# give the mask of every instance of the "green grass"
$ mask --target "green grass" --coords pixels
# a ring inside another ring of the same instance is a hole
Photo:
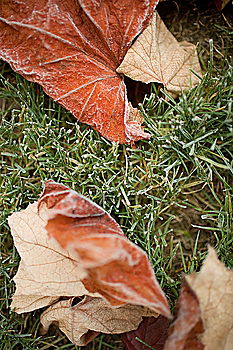
[[[1,105],[0,140],[1,164],[1,237],[0,332],[0,350],[19,349],[80,349],[72,345],[58,330],[52,329],[48,336],[41,336],[39,320],[40,310],[29,314],[18,315],[9,310],[10,300],[15,288],[12,279],[17,269],[19,257],[13,245],[6,218],[13,212],[24,208],[30,203],[38,199],[44,181],[51,178],[68,186],[88,197],[108,211],[120,224],[128,238],[146,251],[154,268],[156,276],[167,295],[172,308],[177,300],[182,273],[197,271],[206,255],[208,242],[216,248],[219,258],[229,267],[233,267],[233,222],[232,218],[233,176],[233,115],[232,111],[233,77],[233,67],[224,59],[220,68],[214,68],[213,60],[211,55],[208,69],[199,86],[183,95],[176,101],[162,93],[158,95],[156,86],[152,86],[152,91],[140,107],[145,119],[146,130],[152,134],[150,141],[139,141],[134,149],[126,145],[112,144],[87,126],[77,123],[70,113],[45,96],[40,87],[27,81],[11,71],[7,65],[3,64],[1,70],[1,78],[2,86],[0,90]],[[101,335],[85,349],[105,350],[122,348],[119,338]]]

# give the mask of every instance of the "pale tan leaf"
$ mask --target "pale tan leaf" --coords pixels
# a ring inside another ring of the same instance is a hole
[[[204,332],[201,338],[202,341],[205,346],[205,350],[232,350],[233,344],[233,272],[225,267],[224,264],[219,261],[213,248],[209,248],[209,253],[200,272],[186,276],[186,279],[193,290],[196,294],[199,300],[202,318],[204,325]]]
[[[201,76],[201,70],[196,51],[194,45],[186,42],[179,43],[167,28],[157,13],[156,12],[150,24],[139,37],[128,51],[123,61],[117,70],[118,73],[122,73],[131,78],[132,79],[141,81],[145,83],[155,82],[162,83],[167,90],[174,94],[178,94],[185,90],[198,84],[199,78],[189,70],[192,69]]]
[[[59,296],[71,296],[92,295],[85,288],[80,280],[85,274],[77,261],[73,258],[72,254],[64,249],[53,239],[48,238],[47,232],[44,228],[47,222],[46,215],[46,207],[41,208],[39,217],[37,210],[37,203],[29,205],[25,210],[12,214],[9,218],[9,224],[11,228],[11,232],[14,239],[14,243],[21,257],[19,269],[14,279],[16,286],[16,292],[13,298],[12,306],[18,312],[24,312],[48,305]]]
[[[37,293],[41,288],[40,281],[35,280],[34,276],[30,274],[30,268],[26,271],[24,262],[21,260],[19,268],[14,278],[14,281],[16,285],[16,291],[12,299],[11,307],[14,311],[18,313],[29,312],[42,307],[49,305],[58,300],[58,296],[30,295],[27,294],[27,290],[25,290],[24,285],[31,283],[30,293]]]
[[[179,42],[181,48],[185,51],[185,58],[182,65],[170,81],[167,83],[166,88],[173,96],[177,96],[184,91],[196,86],[201,81],[191,70],[191,69],[201,77],[202,75],[201,68],[199,62],[198,56],[196,52],[196,48],[193,44],[186,41]]]
[[[116,334],[126,332],[137,328],[139,324],[142,320],[142,316],[152,316],[150,315],[158,316],[158,315],[141,306],[127,305],[117,308],[110,307],[107,302],[100,298],[85,297],[84,299],[74,306],[72,306],[73,300],[71,299],[58,302],[47,309],[41,316],[41,322],[46,333],[51,323],[57,323],[59,327],[75,345],[86,345],[91,340],[100,332],[111,334]]]

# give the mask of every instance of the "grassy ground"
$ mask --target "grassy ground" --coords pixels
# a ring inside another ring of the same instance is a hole
[[[50,178],[63,183],[83,194],[102,206],[115,218],[131,241],[135,242],[147,252],[159,281],[173,307],[178,295],[182,272],[188,273],[198,270],[206,254],[208,242],[215,247],[220,258],[228,267],[233,267],[233,222],[232,218],[233,174],[233,122],[232,103],[233,69],[227,59],[229,53],[231,33],[224,19],[216,22],[219,40],[209,45],[209,37],[200,36],[200,58],[206,73],[200,85],[175,101],[162,94],[158,96],[156,86],[152,86],[152,93],[144,99],[141,109],[145,117],[146,130],[152,134],[151,140],[138,142],[136,148],[110,143],[88,127],[77,123],[69,113],[44,95],[40,88],[17,75],[5,64],[1,65],[2,85],[0,92],[1,103],[0,140],[1,162],[1,237],[0,332],[0,350],[19,349],[80,349],[72,344],[57,329],[52,329],[48,336],[40,336],[39,311],[21,315],[9,312],[10,298],[15,289],[12,280],[19,262],[19,257],[13,245],[6,219],[13,212],[21,209],[37,199],[41,191],[43,181]],[[119,337],[100,336],[85,348],[98,350],[121,349],[122,345]],[[176,22],[171,20],[171,26],[176,33]],[[188,35],[188,28],[183,37]]]

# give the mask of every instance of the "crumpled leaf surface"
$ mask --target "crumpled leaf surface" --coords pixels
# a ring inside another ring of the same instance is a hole
[[[22,75],[28,80],[39,83],[47,94],[73,113],[78,120],[90,125],[104,136],[110,140],[124,143],[150,137],[143,130],[139,123],[130,119],[126,88],[122,76],[117,75],[116,70],[133,40],[148,24],[158,0],[116,0],[113,4],[112,0],[24,0],[20,1],[10,0],[0,0],[0,58],[8,62],[14,70]]]
[[[210,350],[231,350],[233,342],[233,272],[227,269],[218,259],[216,253],[213,248],[209,248],[209,253],[199,273],[194,273],[185,277],[186,281],[181,292],[178,308],[177,318],[171,327],[169,337],[165,345],[164,350],[197,350],[201,349]]]
[[[117,71],[124,74],[132,79],[141,81],[145,83],[155,82],[162,83],[169,92],[176,95],[189,88],[198,84],[200,80],[190,71],[190,67],[201,76],[201,70],[194,44],[186,42],[179,43],[166,27],[165,25],[157,13],[155,13],[150,24],[138,38],[128,51]]]
[[[89,292],[93,293],[97,292],[114,306],[119,306],[127,303],[146,306],[170,318],[170,313],[167,300],[156,279],[152,268],[145,253],[125,237],[119,227],[109,215],[101,208],[89,200],[64,186],[48,181],[45,185],[45,190],[40,199],[39,206],[46,203],[48,210],[48,221],[46,229],[51,237],[55,238],[62,247],[69,250],[71,249],[77,254],[77,258],[83,268],[87,274],[82,280],[85,287]]]
[[[49,325],[55,322],[58,326],[74,344],[85,345],[90,341],[100,332],[110,334],[117,334],[136,328],[142,320],[142,316],[146,316],[151,314],[149,310],[139,306],[132,305],[128,305],[118,308],[111,308],[104,300],[99,298],[86,297],[76,305],[72,306],[72,299],[61,301],[49,307],[41,316],[41,324],[42,322],[44,332],[47,332]]]
[[[59,323],[59,327],[66,333],[68,337],[78,345],[84,345],[95,337],[99,332],[118,333],[137,328],[143,316],[157,316],[160,311],[170,316],[167,301],[154,276],[153,271],[144,252],[127,240],[118,224],[101,208],[89,200],[64,186],[48,180],[40,200],[36,203],[30,204],[25,210],[11,215],[9,221],[15,245],[21,257],[19,268],[14,280],[16,284],[16,291],[13,297],[11,308],[18,313],[27,312],[46,306],[50,306],[41,316],[44,329],[48,328],[51,323]]]
[[[153,317],[148,317],[144,318],[137,329],[123,334],[122,337],[123,342],[127,350],[148,350],[148,346],[149,346],[157,350],[162,350],[164,346],[167,337],[167,333],[169,325],[169,320],[163,316],[159,315],[157,318]],[[137,339],[139,339],[148,345],[145,345]]]

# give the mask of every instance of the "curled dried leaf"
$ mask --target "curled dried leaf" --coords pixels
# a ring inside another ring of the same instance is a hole
[[[55,238],[60,245],[64,248],[75,252],[79,261],[87,274],[82,280],[85,287],[88,291],[92,293],[96,292],[100,294],[114,306],[119,306],[127,303],[146,306],[170,318],[170,312],[166,298],[155,278],[153,270],[145,253],[125,237],[119,227],[111,217],[101,208],[92,202],[64,186],[63,191],[59,188],[57,192],[53,190],[59,185],[50,181],[45,184],[45,190],[40,199],[39,206],[45,203],[48,207],[48,221],[46,229],[51,237]]]
[[[190,287],[184,278],[177,307],[177,317],[176,319],[169,329],[169,336],[167,340],[165,345],[164,350],[203,350],[204,346],[199,338],[200,334],[204,331],[200,308],[198,299],[196,295]]]
[[[218,260],[216,252],[213,248],[209,247],[209,253],[201,269],[200,273],[195,273],[187,276],[186,279],[190,286],[196,294],[198,298],[203,322],[205,330],[201,338],[206,350],[231,350],[233,342],[233,271],[226,268],[223,263]]]
[[[185,280],[182,287],[178,305],[178,310],[177,317],[169,331],[170,334],[163,350],[220,350],[231,350],[233,341],[233,272],[225,268],[224,264],[219,261],[213,248],[209,248],[209,252],[200,272],[185,276]]]
[[[89,200],[66,187],[49,180],[38,203],[30,204],[25,210],[12,214],[9,218],[9,223],[16,247],[21,257],[19,268],[14,280],[16,284],[16,288],[11,307],[18,313],[27,312],[46,306],[50,306],[43,314],[41,318],[45,332],[51,323],[58,323],[61,330],[74,342],[79,345],[84,345],[95,337],[99,332],[116,333],[137,328],[143,316],[157,316],[159,311],[170,316],[167,301],[154,276],[153,271],[144,252],[127,240],[118,224],[101,208]]]

